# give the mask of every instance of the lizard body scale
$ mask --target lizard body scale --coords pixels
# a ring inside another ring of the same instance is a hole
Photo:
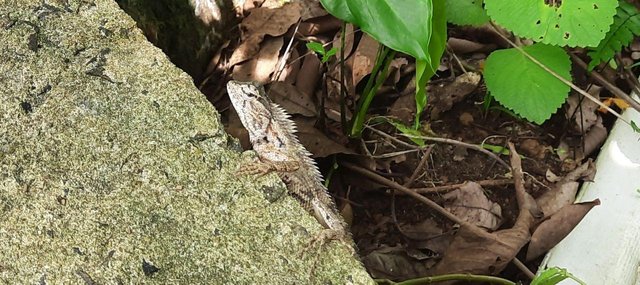
[[[299,141],[295,134],[296,128],[294,123],[284,109],[270,101],[261,85],[251,82],[229,81],[227,85],[227,90],[232,103],[243,125],[247,129],[252,146],[260,161],[242,167],[241,171],[256,174],[264,174],[274,170],[287,187],[288,193],[298,200],[305,209],[312,214],[325,229],[324,237],[331,239],[349,239],[346,226],[326,188],[323,184],[321,175],[310,153]]]

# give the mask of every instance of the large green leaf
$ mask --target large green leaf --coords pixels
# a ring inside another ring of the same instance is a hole
[[[433,19],[444,16],[444,0],[420,0],[416,1],[396,0],[377,0],[373,1],[361,0],[321,0],[322,4],[329,13],[341,19],[355,24],[378,41],[392,49],[408,54],[418,59],[427,61],[429,68],[436,71],[443,50],[446,36],[446,26],[433,27]],[[435,45],[431,43],[435,33],[437,39]],[[440,10],[443,15],[435,15],[435,10]]]
[[[621,51],[622,47],[629,45],[634,38],[636,36],[640,35],[640,16],[636,7],[624,0],[619,2],[620,5],[617,10],[617,14],[614,18],[614,22],[609,31],[605,37],[598,46],[588,53],[592,60],[590,62],[588,67],[589,71],[602,62],[611,60],[616,53]]]
[[[325,9],[334,16],[346,22],[353,23],[357,22],[355,18],[350,11],[346,1],[323,0],[321,2]]]
[[[513,48],[495,51],[487,58],[485,65],[484,79],[487,87],[496,100],[506,107],[511,109],[516,113],[530,121],[540,124],[549,118],[565,101],[570,90],[568,86],[533,62],[518,50]],[[565,51],[560,47],[541,44],[523,47],[523,50],[565,79],[571,81],[571,61]]]
[[[488,22],[489,18],[486,13],[483,7],[483,0],[446,0],[446,9],[447,21],[456,25],[469,25],[478,26]]]
[[[485,0],[485,8],[489,16],[497,23],[519,36],[533,39],[534,41],[563,46],[596,46],[609,30],[618,5],[617,0],[535,0]]]

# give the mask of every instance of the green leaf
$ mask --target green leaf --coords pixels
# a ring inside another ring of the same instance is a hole
[[[325,9],[332,15],[346,22],[353,23],[357,23],[355,18],[349,9],[348,4],[347,6],[347,1],[327,0],[320,0],[321,3]]]
[[[489,18],[486,13],[483,7],[483,0],[446,0],[446,11],[447,21],[456,25],[466,25],[479,26],[488,22]]]
[[[446,23],[445,0],[422,0],[416,1],[394,0],[379,0],[375,1],[359,0],[321,0],[322,4],[329,13],[341,19],[352,23],[360,27],[365,32],[378,41],[391,49],[405,53],[414,57],[420,63],[416,73],[417,84],[416,93],[417,110],[416,115],[416,128],[419,124],[419,117],[426,104],[426,83],[436,72],[446,45]]]
[[[325,54],[325,50],[322,44],[318,42],[308,42],[307,44],[306,42],[306,47],[310,50],[311,50],[318,54],[323,55]]]
[[[431,22],[440,16],[433,11],[437,9],[439,13],[444,14],[444,0],[423,0],[419,1],[387,0],[370,1],[364,0],[321,0],[322,4],[329,13],[341,19],[359,26],[362,30],[370,35],[376,40],[392,49],[411,55],[417,59],[426,60],[433,69],[437,69],[442,52],[437,53],[440,48],[430,45],[432,38],[432,33],[438,33],[438,38],[446,38],[446,30],[438,26],[435,30]],[[442,42],[442,51],[444,50],[444,41],[436,40],[436,44]],[[432,59],[438,59],[437,63]]]
[[[390,119],[386,121],[394,126],[397,130],[406,135],[409,135],[408,138],[417,145],[421,147],[425,145],[425,141],[419,137],[424,135],[418,130],[412,128],[406,125],[399,121],[391,120]]]
[[[565,101],[571,88],[530,60],[517,49],[505,49],[492,52],[486,60],[484,78],[488,89],[494,98],[504,106],[513,110],[518,114],[528,120],[540,124],[549,118]],[[543,44],[536,44],[522,48],[523,50],[564,78],[571,81],[570,69],[571,63],[569,57],[562,48]]]
[[[563,1],[559,0],[554,1],[548,0],[485,0],[485,8],[488,14],[495,22],[519,36],[533,39],[534,41],[556,45],[573,47],[578,46],[596,46],[609,30],[609,26],[613,23],[613,17],[616,13],[617,0],[567,0]],[[557,7],[550,3],[560,3]]]
[[[633,121],[630,121],[630,124],[632,128],[635,131],[633,132],[640,133],[640,129],[637,124]]]
[[[429,80],[436,72],[446,45],[446,21],[445,4],[444,0],[434,0],[433,4],[433,32],[429,44],[429,52],[430,60],[416,59],[416,82],[417,82],[415,95],[416,107],[416,112],[414,126],[415,130],[419,128],[421,115],[427,104],[427,97],[426,86]]]
[[[336,49],[335,47],[330,49],[323,55],[322,63],[324,63],[328,61],[332,56],[336,55],[337,51],[337,47]]]
[[[569,278],[575,281],[579,284],[586,285],[583,281],[580,280],[563,268],[555,267],[551,267],[553,268],[546,269],[532,280],[531,285],[553,285],[557,284],[566,279]]]
[[[589,63],[588,70],[591,71],[596,66],[602,62],[609,61],[616,53],[621,51],[622,47],[629,45],[635,36],[640,36],[640,17],[638,17],[638,9],[625,1],[620,1],[617,13],[614,17],[614,21],[604,39],[600,42],[598,46],[588,53],[589,57],[592,59]]]

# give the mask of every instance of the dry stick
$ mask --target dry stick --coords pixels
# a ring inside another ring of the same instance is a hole
[[[421,160],[409,179],[403,186],[408,187],[410,187],[414,182],[423,170],[425,165],[427,162],[432,150],[434,145],[430,145],[426,150]]]
[[[504,35],[497,30],[494,23],[491,23],[492,27],[496,33],[526,57],[533,62],[543,69],[548,72],[562,82],[569,86],[574,90],[613,114],[621,120],[631,126],[631,123],[625,119],[621,117],[619,113],[604,104],[599,100],[595,98],[591,95],[582,89],[578,87],[571,82],[559,75],[555,72],[539,61],[514,43]]]
[[[446,138],[442,138],[410,135],[406,134],[401,135],[411,138],[423,139],[425,140],[444,143],[461,146],[467,148],[475,150],[483,153],[489,156],[494,159],[502,165],[509,169],[510,169],[510,166],[498,156],[492,152],[481,147],[482,146],[467,143],[456,140]]]
[[[629,103],[633,108],[640,112],[640,103],[632,98],[627,94],[616,86],[611,83],[596,71],[591,71],[590,74],[594,79],[612,93],[618,97],[623,99]],[[569,53],[572,59],[582,68],[588,71],[587,64],[583,61],[577,56],[571,53]]]
[[[627,68],[623,66],[623,70],[627,75],[625,79],[631,87],[633,89],[632,93],[633,92],[636,94],[640,94],[640,82],[631,69]],[[617,53],[616,58],[619,65],[624,65],[622,58],[619,53],[618,55]],[[639,102],[636,99],[635,102]]]
[[[424,166],[427,162],[434,145],[429,145],[424,154],[423,155],[421,160],[409,179],[409,180],[404,183],[403,186],[410,187],[422,171]],[[391,199],[391,214],[393,222],[395,226],[402,235],[407,236],[409,235],[404,232],[397,219],[395,203],[395,195],[399,192],[393,191]]]
[[[533,280],[536,277],[534,273],[522,262],[517,258],[512,259],[512,263],[522,271],[528,277]]]
[[[340,165],[355,172],[365,176],[378,183],[399,191],[420,201],[428,206],[432,209],[455,223],[459,224],[462,227],[466,227],[469,231],[481,236],[487,236],[488,233],[474,225],[462,220],[428,198],[421,195],[412,190],[397,183],[389,180],[371,171],[356,165],[349,162],[341,161]],[[524,187],[522,181],[522,172],[520,167],[519,176],[514,169],[513,175],[515,180],[519,177],[521,183],[516,182],[516,189],[521,186],[521,190],[524,191]],[[520,158],[513,148],[512,152],[519,162]],[[527,273],[528,269],[524,272],[528,274],[532,272]],[[521,192],[522,200],[524,196]],[[518,260],[515,256],[513,260]],[[519,196],[517,192],[515,196]],[[519,203],[519,206],[524,205]]]
[[[288,59],[291,54],[291,48],[295,38],[295,36],[297,33],[302,20],[298,19],[297,23],[294,30],[293,34],[288,44],[275,72],[273,78],[272,76],[271,81],[277,81],[285,68],[286,64],[286,60]]]
[[[533,202],[527,200],[527,194],[524,185],[524,181],[523,172],[521,164],[521,159],[517,152],[513,143],[512,142],[508,142],[509,149],[511,153],[511,157],[510,159],[515,190],[516,198],[518,205],[520,213],[516,221],[516,224],[522,220],[526,216],[522,214],[526,211],[529,212],[531,207],[529,203]],[[528,276],[533,279],[535,275],[515,257],[512,261],[517,266]]]
[[[425,147],[421,147],[407,143],[392,136],[374,128],[367,125],[364,127],[380,135],[396,142],[397,143],[413,149],[418,149],[423,148]]]
[[[344,162],[340,162],[341,165],[374,181],[381,184],[391,188],[399,191],[420,201],[428,206],[432,209],[455,223],[472,228],[477,228],[477,227],[467,222],[462,220],[445,209],[430,199],[423,196],[410,189],[390,180],[387,179],[369,170],[363,168],[351,163],[342,161]]]
[[[467,182],[449,185],[421,188],[410,188],[417,193],[424,194],[430,194],[448,191],[457,189],[465,185],[468,181]],[[494,179],[490,180],[473,181],[481,186],[500,186],[507,185],[513,183],[513,179]]]

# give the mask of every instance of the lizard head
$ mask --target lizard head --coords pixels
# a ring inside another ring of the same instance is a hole
[[[227,89],[229,97],[242,123],[249,133],[251,141],[261,140],[267,137],[266,133],[273,119],[270,107],[272,102],[267,98],[263,87],[259,84],[254,82],[241,82],[232,80],[227,83]]]

